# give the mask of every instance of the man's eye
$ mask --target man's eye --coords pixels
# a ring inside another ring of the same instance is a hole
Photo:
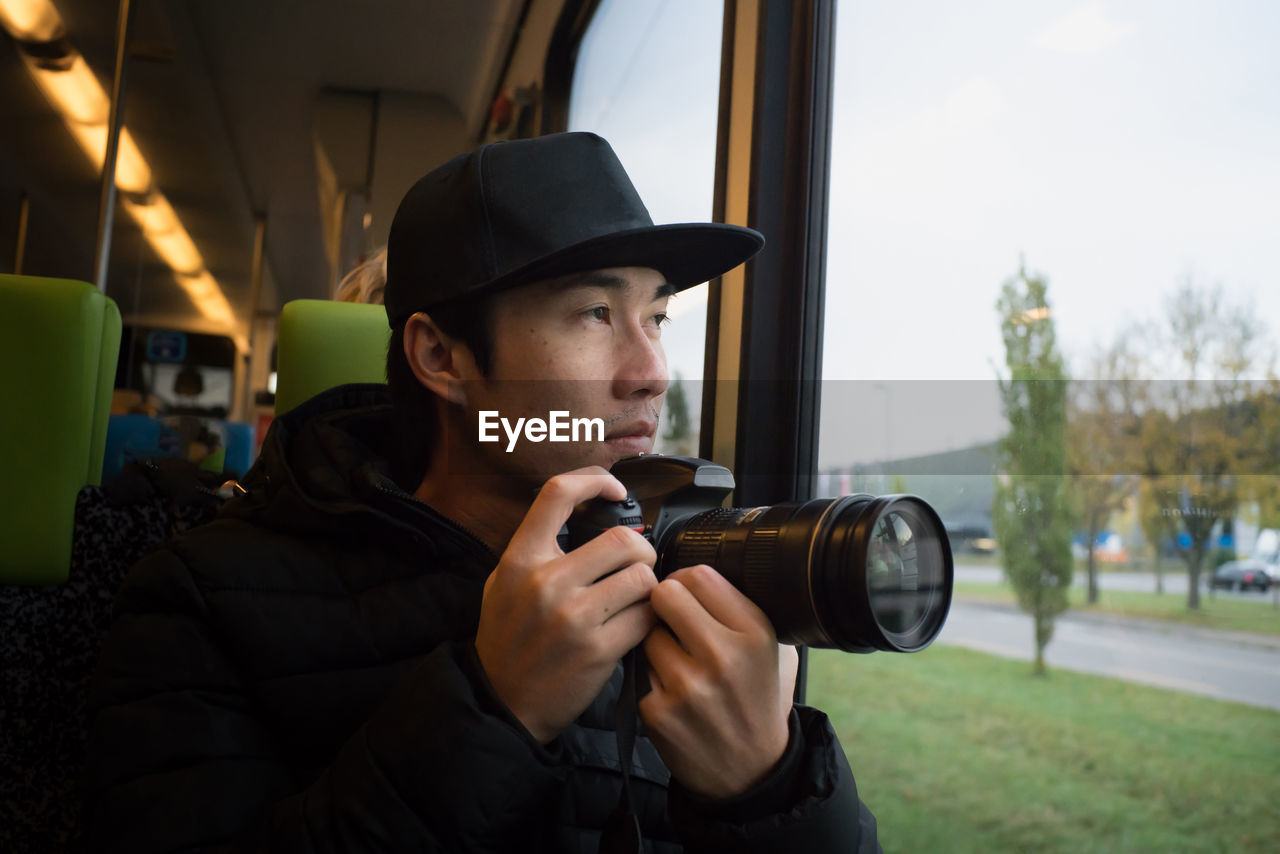
[[[607,320],[609,315],[609,308],[606,306],[598,306],[585,311],[582,316],[592,320],[603,321]]]
[[[660,328],[671,323],[671,318],[665,313],[654,314],[654,325]]]

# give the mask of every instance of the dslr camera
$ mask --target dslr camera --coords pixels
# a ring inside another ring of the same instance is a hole
[[[887,651],[912,652],[925,648],[940,632],[951,604],[954,572],[951,551],[941,519],[928,504],[916,496],[859,494],[749,508],[720,507],[736,483],[729,469],[702,459],[654,454],[620,459],[611,470],[629,492],[620,503],[598,498],[581,506],[568,520],[560,542],[567,552],[619,524],[644,533],[658,552],[655,573],[660,580],[681,567],[705,563],[716,569],[769,616],[780,642],[855,652]]]

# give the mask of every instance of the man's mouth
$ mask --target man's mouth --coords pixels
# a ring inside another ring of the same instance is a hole
[[[627,456],[631,456],[652,453],[657,425],[657,421],[642,420],[630,421],[614,429],[607,434],[605,444],[615,452]]]
[[[610,431],[606,436],[606,440],[637,438],[651,438],[655,432],[657,425],[656,421],[638,420],[625,424]]]

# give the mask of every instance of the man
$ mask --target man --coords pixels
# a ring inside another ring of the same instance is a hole
[[[342,386],[277,419],[259,461],[221,517],[141,561],[122,592],[92,703],[88,835],[106,850],[593,851],[623,850],[636,823],[651,851],[877,851],[874,820],[860,803],[841,747],[821,713],[790,707],[795,651],[781,652],[764,613],[708,567],[687,567],[658,583],[653,547],[633,530],[614,528],[566,555],[555,538],[577,503],[626,494],[606,469],[619,458],[650,450],[667,373],[659,339],[669,295],[741,264],[763,244],[754,231],[716,224],[654,226],[607,142],[588,133],[486,145],[430,173],[406,195],[391,229],[385,302],[393,333],[387,364],[392,402],[383,386]],[[576,443],[479,441],[478,413],[545,418],[553,409],[602,420],[604,438]],[[635,704],[644,729],[628,762],[620,760],[614,726],[622,686],[620,657],[641,646],[652,689]],[[627,765],[632,809],[616,811]]]

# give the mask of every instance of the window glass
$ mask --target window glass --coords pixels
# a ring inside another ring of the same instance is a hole
[[[1270,82],[1280,63],[1267,46],[1280,12],[1269,4],[1239,2],[1212,9],[1201,4],[985,3],[978,10],[942,3],[865,2],[839,7],[828,255],[820,488],[835,493],[868,472],[888,476],[922,457],[935,473],[990,468],[982,462],[929,459],[987,447],[1008,431],[996,378],[1009,376],[996,303],[1005,282],[1024,272],[1047,283],[1047,308],[1040,323],[1052,323],[1065,377],[1167,381],[1145,392],[1170,402],[1175,380],[1196,382],[1182,401],[1184,415],[1209,405],[1213,396],[1246,396],[1274,372],[1280,317],[1280,288],[1274,287],[1275,207],[1280,191],[1280,93]],[[989,515],[990,488],[969,498],[973,515]],[[1245,501],[1236,515],[1236,529],[1262,511]],[[1246,461],[1243,474],[1266,474],[1266,466]],[[1142,545],[1136,523],[1120,533]]]
[[[880,816],[885,849],[972,850],[1077,850],[1105,837],[1134,850],[1245,845],[1244,838],[1280,840],[1277,819],[1205,821],[1179,842],[1163,836],[1183,797],[1203,811],[1245,816],[1248,810],[1226,793],[1266,786],[1262,765],[1208,746],[1209,721],[1237,712],[1204,696],[1242,701],[1273,737],[1280,735],[1274,715],[1280,695],[1251,689],[1273,671],[1256,669],[1234,686],[1200,665],[1234,658],[1214,630],[1280,634],[1272,596],[1280,567],[1263,559],[1280,524],[1275,372],[1280,316],[1276,269],[1280,180],[1280,57],[1273,48],[1280,7],[1266,2],[896,2],[840,3],[837,20],[819,494],[914,492],[934,505],[949,531],[957,569],[957,599],[938,643],[918,656],[876,656],[873,664],[814,655],[810,699],[835,714],[865,797]],[[1040,607],[1054,627],[1041,651],[1049,669],[1092,673],[1032,684],[1026,667],[974,652],[1030,661],[1037,655],[1030,612]],[[1126,643],[1104,635],[1104,620],[1141,632],[1133,614],[1159,619],[1162,630]],[[1154,795],[1157,805],[1140,817],[1127,808],[1128,787]],[[1210,631],[1198,645],[1174,646],[1185,622]],[[1156,742],[1188,750],[1177,766],[1138,758],[1166,753]],[[1187,762],[1202,770],[1194,783],[1174,779]]]
[[[656,223],[708,221],[712,218],[723,4],[714,0],[692,2],[603,0],[599,6],[580,45],[570,102],[569,129],[597,132],[611,143]],[[703,284],[673,297],[670,306],[671,323],[662,336],[673,382],[664,409],[657,451],[697,453],[704,355],[707,287]],[[688,427],[680,423],[680,409],[687,413]]]

